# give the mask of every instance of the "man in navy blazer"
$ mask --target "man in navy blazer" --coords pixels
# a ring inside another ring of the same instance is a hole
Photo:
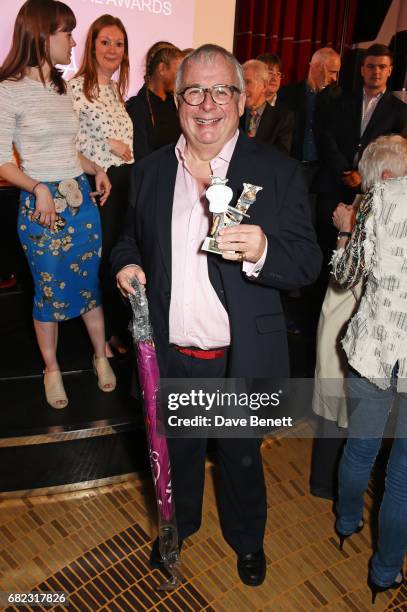
[[[323,47],[313,53],[310,63],[307,78],[299,82],[283,86],[278,93],[277,102],[282,103],[294,113],[296,118],[291,154],[295,158],[304,163],[306,169],[308,164],[317,164],[319,157],[318,142],[326,121],[329,117],[333,101],[340,96],[341,90],[337,86],[337,82],[341,63],[339,55],[330,47]],[[310,181],[311,188],[314,190]]]
[[[129,280],[136,276],[146,287],[161,376],[170,378],[287,377],[289,372],[286,332],[279,291],[312,283],[318,275],[321,258],[308,212],[306,187],[298,163],[279,152],[266,150],[238,131],[239,117],[243,114],[245,100],[243,75],[239,64],[229,52],[214,45],[204,45],[187,57],[177,74],[177,101],[183,134],[176,145],[163,148],[136,165],[133,173],[130,205],[124,232],[112,255],[112,263],[118,286],[125,295],[132,292]],[[266,493],[260,451],[261,440],[253,438],[217,439],[217,462],[221,478],[219,503],[223,535],[236,552],[239,576],[246,585],[256,586],[264,580],[266,569],[263,542],[267,512]],[[170,439],[169,444],[178,530],[181,541],[200,529],[207,439]],[[238,226],[223,230],[217,241],[223,256],[201,251],[201,243],[209,231],[210,222],[205,192],[213,175],[225,177],[234,194],[230,205],[235,205],[245,182],[262,187],[250,209],[250,219]],[[158,548],[155,542],[150,560],[153,567],[160,567]]]
[[[393,95],[387,87],[387,83],[392,71],[392,54],[386,46],[376,43],[364,51],[361,69],[363,84],[361,90],[340,97],[333,106],[331,114],[319,139],[321,167],[316,180],[318,184],[317,217],[317,230],[318,240],[324,255],[324,266],[322,276],[328,277],[328,266],[336,241],[336,230],[332,222],[333,211],[340,202],[351,204],[356,194],[360,192],[361,178],[357,169],[360,158],[367,145],[381,135],[396,134],[407,136],[407,105]]]
[[[407,137],[407,105],[393,95],[387,87],[387,82],[392,72],[393,62],[392,52],[384,45],[374,44],[364,52],[361,68],[363,87],[358,91],[345,95],[338,99],[319,139],[323,166],[320,179],[321,193],[330,193],[350,204],[360,187],[361,178],[357,170],[357,165],[366,146],[378,137],[393,133]]]

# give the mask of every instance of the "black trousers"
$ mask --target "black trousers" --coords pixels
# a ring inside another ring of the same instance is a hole
[[[220,521],[224,537],[237,554],[246,554],[255,552],[262,548],[267,514],[266,491],[260,448],[261,439],[244,439],[224,438],[216,440],[216,462],[219,472],[219,493],[218,497]],[[179,537],[182,540],[196,532],[201,524],[207,442],[207,438],[168,438],[174,496]],[[169,357],[167,378],[223,378],[226,372],[227,356],[213,360],[201,360],[186,356],[171,348]]]
[[[113,335],[117,335],[123,339],[126,337],[130,313],[123,301],[116,286],[115,280],[112,275],[109,261],[111,252],[121,233],[128,204],[128,195],[130,172],[133,165],[127,164],[120,166],[112,166],[106,171],[112,185],[110,196],[105,205],[99,208],[102,228],[102,253],[99,274],[101,283],[105,325],[105,332],[107,341]]]
[[[316,221],[316,194],[312,191],[313,183],[314,179],[319,167],[318,162],[314,162],[310,163],[302,162],[302,169],[303,173],[308,189],[309,201],[312,223],[315,228]]]
[[[310,479],[310,490],[313,495],[319,497],[336,500],[338,495],[338,469],[344,446],[348,433],[347,429],[338,427],[337,423],[320,417],[318,417],[318,423],[317,434],[313,442],[313,446]]]

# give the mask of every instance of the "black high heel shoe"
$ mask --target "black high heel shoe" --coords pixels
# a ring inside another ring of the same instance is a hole
[[[402,569],[400,570],[401,576],[401,581],[395,580],[393,583],[386,587],[381,586],[376,584],[372,579],[370,572],[368,578],[368,585],[371,591],[372,599],[371,603],[374,604],[378,593],[384,592],[388,590],[396,590],[400,588],[405,582],[404,574]]]
[[[339,550],[343,551],[343,547],[345,540],[355,534],[359,533],[363,530],[365,523],[363,519],[362,520],[361,524],[358,525],[355,531],[349,534],[342,534],[335,528],[337,534],[339,538]]]

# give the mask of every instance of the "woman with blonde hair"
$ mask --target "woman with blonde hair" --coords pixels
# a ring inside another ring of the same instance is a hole
[[[104,391],[112,391],[115,386],[115,378],[105,354],[104,325],[98,277],[100,257],[100,220],[97,206],[92,198],[99,194],[101,206],[105,203],[110,193],[110,183],[102,167],[77,152],[75,141],[78,125],[71,98],[60,71],[56,66],[70,64],[71,49],[76,45],[71,35],[76,23],[74,14],[66,4],[52,0],[27,0],[20,9],[15,22],[12,46],[0,70],[0,176],[21,189],[18,231],[34,280],[35,290],[33,314],[36,336],[45,365],[44,383],[47,402],[54,408],[64,408],[68,403],[56,355],[59,322],[81,315],[94,347],[94,367],[97,374],[99,387]],[[13,143],[22,162],[20,169],[11,161]],[[91,193],[85,173],[95,176],[96,192]]]
[[[107,208],[101,209],[102,236],[102,257],[100,270],[105,314],[106,340],[106,348],[108,356],[112,356],[112,351],[127,352],[124,341],[127,334],[127,312],[119,297],[110,274],[109,259],[111,251],[120,234],[128,201],[128,187],[133,158],[133,129],[131,120],[126,111],[124,101],[129,79],[129,60],[128,39],[124,24],[117,18],[105,13],[91,24],[87,35],[83,59],[77,75],[68,82],[73,96],[74,108],[78,116],[80,128],[77,141],[79,149],[82,153],[105,169],[112,185]]]

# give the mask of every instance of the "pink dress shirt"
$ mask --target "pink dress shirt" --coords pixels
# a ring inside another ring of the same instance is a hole
[[[202,244],[209,231],[211,221],[208,203],[205,197],[205,192],[198,194],[198,185],[187,166],[184,155],[186,144],[185,136],[181,135],[176,146],[176,154],[178,161],[178,167],[175,186],[172,217],[172,272],[171,295],[169,318],[169,329],[170,343],[182,346],[191,346],[203,349],[211,349],[230,345],[231,340],[228,314],[218,297],[209,279],[206,252],[201,251]],[[226,143],[218,155],[210,161],[210,168],[213,175],[225,178],[239,134],[238,129],[233,137]],[[243,262],[243,271],[248,275],[258,276],[264,263],[267,250],[267,245],[261,258],[256,264]]]

